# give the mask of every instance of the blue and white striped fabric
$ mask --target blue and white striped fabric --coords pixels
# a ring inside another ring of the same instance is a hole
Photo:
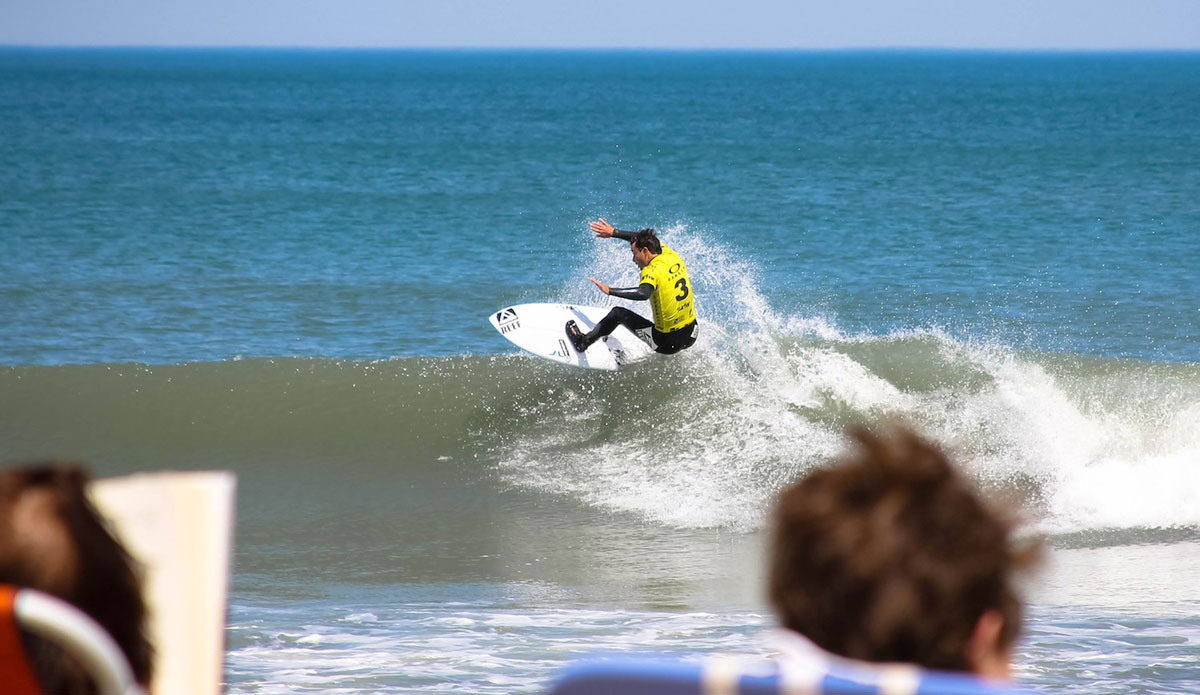
[[[744,660],[713,658],[701,663],[683,663],[658,660],[621,658],[620,659],[578,663],[566,669],[553,687],[552,695],[1033,695],[1030,691],[1009,683],[985,681],[967,674],[926,671],[907,665],[866,665],[860,669],[838,669],[836,673],[790,672],[786,662],[754,662],[755,666],[747,667]]]

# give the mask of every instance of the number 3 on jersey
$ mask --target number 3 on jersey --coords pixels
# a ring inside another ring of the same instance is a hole
[[[680,290],[680,294],[673,298],[677,301],[681,301],[687,298],[690,292],[686,278],[680,278],[674,285],[675,288]]]

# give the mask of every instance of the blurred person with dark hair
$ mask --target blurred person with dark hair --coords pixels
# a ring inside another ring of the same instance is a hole
[[[778,498],[771,523],[768,599],[785,630],[781,645],[783,657],[819,665],[837,657],[873,662],[906,662],[930,669],[968,672],[988,678],[1010,679],[1012,649],[1022,621],[1022,606],[1014,585],[1015,575],[1036,561],[1037,543],[1018,550],[1013,541],[1013,522],[988,505],[938,447],[903,427],[881,433],[858,427],[849,431],[858,448],[786,488]]]
[[[125,655],[138,682],[146,687],[151,679],[153,649],[143,630],[148,616],[136,563],[110,531],[86,494],[87,475],[78,465],[49,462],[0,471],[0,583],[38,590],[67,601],[90,616],[111,635]],[[53,695],[82,695],[96,691],[84,668],[53,644],[23,632],[22,639],[31,666],[44,692]]]

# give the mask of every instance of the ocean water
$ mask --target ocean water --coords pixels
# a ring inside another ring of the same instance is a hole
[[[1024,509],[1028,532],[1045,535],[1053,551],[1027,590],[1031,614],[1016,656],[1021,680],[1044,693],[1191,693],[1200,690],[1200,250],[1200,54],[348,52],[0,49],[0,461],[55,457],[85,460],[99,476],[154,469],[232,468],[240,479],[225,681],[229,693],[539,693],[565,662],[587,652],[756,653],[772,621],[762,596],[762,519],[776,490],[839,451],[847,423],[906,420],[950,445],[982,488]],[[610,374],[575,371],[520,354],[487,324],[490,312],[524,300],[606,304],[587,279],[634,283],[626,246],[589,237],[586,222],[601,215],[625,229],[651,225],[688,261],[703,329],[696,348]]]

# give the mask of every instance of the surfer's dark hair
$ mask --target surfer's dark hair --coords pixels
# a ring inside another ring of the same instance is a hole
[[[879,433],[860,427],[848,432],[858,449],[783,490],[772,514],[768,598],[783,625],[805,636],[827,651],[851,658],[877,662],[909,662],[933,669],[973,671],[966,647],[985,612],[995,612],[1003,621],[995,645],[1007,653],[1017,637],[1023,608],[1013,585],[1015,573],[1034,564],[1040,549],[1036,541],[1016,550],[1012,540],[1013,522],[988,505],[938,447],[908,429],[897,428]]]
[[[648,250],[655,255],[662,254],[662,249],[661,242],[657,237],[654,230],[648,228],[638,231],[633,239],[632,244],[638,248]]]

